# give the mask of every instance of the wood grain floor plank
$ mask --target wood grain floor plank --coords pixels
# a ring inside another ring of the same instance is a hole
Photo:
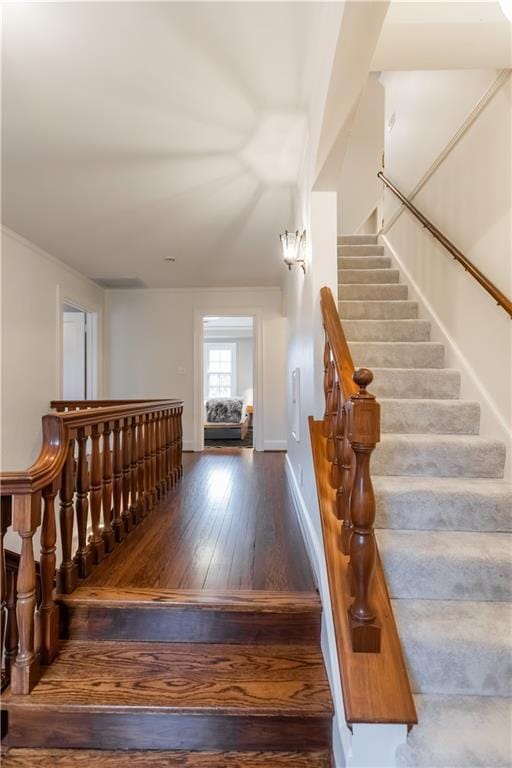
[[[2,765],[6,768],[48,768],[53,765],[57,768],[330,768],[331,764],[330,753],[326,750],[319,750],[308,752],[260,752],[229,752],[139,751],[75,750],[10,748],[2,756]]]
[[[280,591],[314,591],[315,585],[285,475],[283,454],[246,451],[234,452],[211,452],[184,455],[184,478],[147,517],[94,571],[85,584],[89,587],[191,590],[204,588],[224,591],[233,589]]]

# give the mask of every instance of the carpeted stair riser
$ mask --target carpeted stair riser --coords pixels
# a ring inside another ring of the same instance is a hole
[[[408,599],[464,600],[479,601],[510,601],[512,597],[512,559],[511,536],[506,533],[492,533],[449,531],[399,531],[379,530],[376,535],[391,598]]]
[[[345,257],[355,259],[364,259],[367,257],[385,257],[389,265],[391,258],[385,255],[384,246],[377,244],[338,244],[337,251],[338,258]],[[362,264],[360,268],[364,268]]]
[[[460,391],[460,373],[452,369],[416,369],[378,368],[374,367],[372,371],[374,375],[374,379],[368,390],[378,398],[421,399],[437,398],[442,400],[449,399],[458,399]]]
[[[409,434],[413,433],[432,434],[479,434],[480,408],[479,403],[473,401],[453,400],[418,399],[391,399],[381,398],[379,402],[381,407],[381,433],[402,433]]]
[[[338,281],[342,284],[381,284],[398,283],[399,279],[399,269],[353,269],[338,269]]]
[[[418,306],[417,302],[411,301],[347,301],[343,300],[338,303],[339,314],[343,321],[353,319],[376,319],[380,320],[384,319],[388,320],[397,319],[417,319],[418,315]]]
[[[379,284],[338,284],[338,296],[340,300],[346,301],[350,301],[354,300],[359,301],[402,301],[407,300],[408,294],[408,286],[400,283],[394,283],[388,284],[383,283]]]
[[[391,259],[383,255],[350,256],[344,253],[338,253],[338,268],[341,270],[349,270],[353,269],[357,270],[366,269],[378,269],[391,268]]]
[[[430,341],[430,333],[431,329],[430,322],[425,320],[411,319],[409,320],[345,320],[343,324],[346,337],[348,342],[365,341],[406,341],[413,342]]]
[[[512,486],[508,482],[477,478],[442,478],[399,476],[379,476],[374,475],[372,479],[376,497],[376,524],[377,528],[422,530],[512,532]]]
[[[444,363],[444,346],[438,343],[424,342],[351,342],[350,347],[354,363],[356,367],[415,368],[442,368]]]
[[[368,244],[378,244],[378,235],[374,234],[356,235],[350,234],[352,235],[338,235],[337,241],[338,245],[344,245],[353,244],[357,245]]]
[[[392,600],[392,605],[408,666],[413,693],[452,694],[503,697],[512,697],[512,657],[510,653],[510,628],[512,624],[512,607],[511,603],[425,600]]]
[[[452,477],[456,476],[498,478],[503,477],[505,458],[505,447],[502,442],[475,436],[452,435],[394,434],[381,434],[381,441],[372,454],[372,473],[376,475],[424,475],[436,477]]]
[[[396,768],[473,768],[503,768],[511,764],[510,724],[512,720],[512,703],[509,699],[489,697],[435,695],[431,694],[416,694],[414,698],[419,721],[410,734],[407,743],[400,746],[396,754]]]

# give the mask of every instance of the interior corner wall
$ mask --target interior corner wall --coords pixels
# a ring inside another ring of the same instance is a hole
[[[512,447],[512,323],[506,314],[493,300],[431,236],[411,214],[403,212],[385,234],[386,241],[401,263],[433,321],[433,339],[445,342],[446,365],[462,370],[462,397],[478,399],[482,407],[481,433],[505,439]],[[512,79],[510,75],[440,164],[414,199],[415,204],[505,295],[512,296],[511,140],[512,114]],[[386,92],[386,121],[395,113],[395,124],[392,131],[386,133],[386,174],[408,195],[458,130],[497,76],[497,71],[470,71],[402,72],[386,73],[384,80]],[[391,193],[386,193],[386,222],[398,207]]]
[[[51,400],[59,397],[60,348],[59,344],[60,322],[57,294],[102,313],[104,290],[86,278],[15,233],[2,228],[1,295],[2,426],[1,465],[2,471],[27,469],[38,456],[41,446],[41,417],[50,410],[49,405]]]
[[[374,74],[370,74],[359,104],[344,159],[338,190],[337,212],[338,216],[338,234],[354,234],[359,230],[379,203],[382,196],[382,184],[376,175],[382,166],[384,146],[385,95],[383,86]]]
[[[153,289],[107,291],[105,303],[106,327],[106,361],[104,385],[109,397],[175,397],[184,400],[183,428],[185,449],[192,450],[194,443],[194,334],[195,312],[203,310],[212,314],[231,311],[237,314],[258,310],[262,319],[262,361],[264,417],[263,430],[263,447],[269,450],[286,449],[286,354],[287,320],[282,313],[282,295],[279,289],[254,288],[220,289]]]

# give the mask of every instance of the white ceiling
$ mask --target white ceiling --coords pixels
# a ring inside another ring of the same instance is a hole
[[[392,70],[463,69],[507,68],[512,67],[512,26],[504,14],[499,3],[489,0],[482,2],[457,0],[453,3],[434,0],[423,2],[406,2],[394,0],[390,5],[372,61],[373,71]]]
[[[306,116],[312,91],[310,57],[323,3],[223,3],[65,2],[61,3],[6,3],[3,9],[3,55],[2,196],[4,224],[91,277],[142,279],[147,286],[278,285],[281,271],[278,232],[296,225],[291,219],[291,202],[306,139]],[[174,263],[163,262],[169,256],[177,258]]]

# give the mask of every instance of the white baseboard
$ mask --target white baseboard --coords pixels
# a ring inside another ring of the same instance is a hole
[[[287,440],[264,440],[263,446],[263,450],[268,451],[287,451]]]
[[[505,476],[509,477],[512,470],[512,431],[499,412],[494,403],[491,395],[479,378],[477,373],[467,359],[455,340],[446,327],[432,305],[423,292],[396,250],[391,244],[387,236],[380,234],[381,239],[397,264],[411,290],[411,298],[417,300],[422,306],[430,322],[437,341],[444,344],[450,366],[460,369],[464,397],[478,401],[481,405],[482,419],[488,426],[493,437],[503,440],[507,447],[507,461]]]
[[[184,440],[183,443],[183,451],[193,451],[195,450],[194,441],[192,440]]]

